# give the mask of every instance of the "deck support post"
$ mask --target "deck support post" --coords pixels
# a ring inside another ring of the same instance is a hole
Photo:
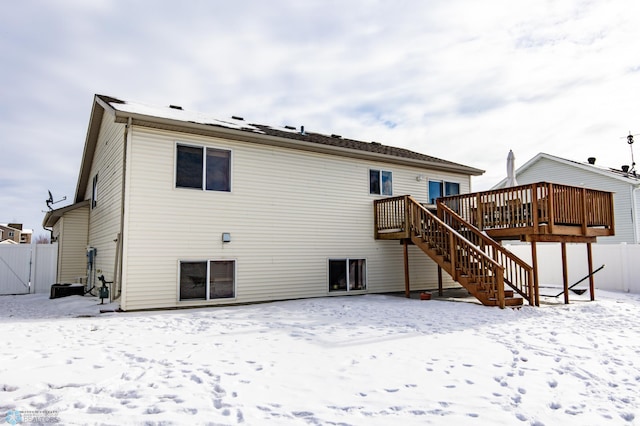
[[[442,272],[442,268],[439,264],[437,268],[438,286],[438,294],[441,298],[443,295],[443,283]]]
[[[405,286],[405,296],[406,298],[410,298],[410,282],[409,269],[408,246],[408,240],[404,238],[403,244],[404,264]]]
[[[561,246],[561,255],[562,259],[563,277],[564,299],[564,304],[569,304],[569,290],[568,275],[567,260],[566,243],[562,241]]]
[[[535,306],[540,306],[539,295],[539,282],[538,265],[537,250],[536,241],[532,241],[531,244],[532,258],[533,276],[534,284],[533,282],[534,290],[534,294],[531,296],[533,297]]]
[[[589,282],[590,300],[593,301],[595,300],[595,292],[593,272],[593,264],[592,247],[591,243],[587,243],[587,258],[588,262]]]

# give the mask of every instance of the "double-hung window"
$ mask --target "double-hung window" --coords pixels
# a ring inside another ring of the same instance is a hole
[[[190,188],[214,191],[230,192],[231,187],[231,151],[214,148],[177,144],[176,167],[176,187],[181,188]]]
[[[329,292],[366,290],[367,281],[366,278],[366,259],[329,259]]]
[[[429,204],[435,204],[437,199],[444,196],[457,195],[460,193],[460,187],[459,183],[442,181],[431,181],[431,179],[428,183],[428,192]]]
[[[391,196],[393,194],[392,187],[392,173],[393,172],[389,171],[370,169],[369,174],[370,194],[385,195]]]
[[[210,260],[208,261],[180,261],[180,267],[179,286],[180,300],[208,300],[235,297],[235,260],[220,260],[216,261]]]

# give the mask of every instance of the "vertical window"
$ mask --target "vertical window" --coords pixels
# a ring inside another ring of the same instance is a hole
[[[429,204],[436,204],[436,200],[441,197],[442,197],[443,193],[442,188],[442,182],[438,181],[429,181],[428,184],[428,190]]]
[[[180,300],[208,300],[224,298],[231,298],[235,297],[235,261],[231,260],[224,261],[180,261],[180,268],[179,286],[180,294]]]
[[[92,184],[91,206],[92,209],[96,207],[97,206],[98,194],[98,174],[96,174],[93,179]]]
[[[230,191],[230,169],[231,151],[225,150],[207,148],[191,146],[177,144],[176,167],[176,187],[202,189],[214,191]]]
[[[369,170],[370,190],[370,194],[387,195],[393,195],[392,186],[392,172],[388,171],[378,170],[374,170]]]
[[[206,179],[206,190],[223,191],[230,191],[230,151],[221,150],[217,149],[207,148]]]
[[[203,163],[203,148],[190,146],[178,145],[177,148],[176,175],[176,186],[184,188],[197,188],[202,189]]]
[[[225,298],[233,298],[235,295],[235,281],[234,277],[235,273],[235,261],[213,261],[208,263],[210,264],[209,297],[210,299]]]
[[[453,195],[458,195],[460,192],[460,187],[459,183],[452,182],[438,181],[428,181],[428,192],[429,204],[435,204],[437,199],[441,197]]]
[[[456,195],[460,193],[459,187],[460,187],[459,183],[447,182],[445,182],[445,196]]]
[[[180,300],[206,299],[207,267],[207,262],[180,262]]]
[[[329,291],[334,292],[341,291],[366,290],[366,263],[365,259],[329,259]]]

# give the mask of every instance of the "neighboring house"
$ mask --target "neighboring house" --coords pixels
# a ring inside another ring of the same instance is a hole
[[[19,223],[9,223],[7,224],[0,224],[0,242],[5,241],[12,241],[16,243],[23,244],[31,244],[33,231],[29,229],[23,229],[23,225]]]
[[[376,142],[363,142],[287,126],[280,128],[248,123],[238,116],[225,122],[175,106],[151,107],[98,95],[95,96],[73,205],[48,212],[43,221],[59,244],[58,282],[70,282],[86,275],[90,286],[99,286],[98,275],[114,281],[112,294],[124,310],[252,302],[336,295],[400,291],[404,289],[404,260],[397,241],[375,240],[373,200],[408,194],[426,205],[436,197],[471,191],[471,176],[480,175],[482,170]],[[418,248],[408,247],[413,290],[437,287],[437,265],[425,258]]]
[[[543,181],[560,184],[584,187],[606,191],[614,192],[614,204],[615,236],[598,237],[598,243],[640,243],[640,177],[631,172],[598,166],[594,157],[585,163],[578,162],[540,152],[516,171],[516,178],[519,185],[528,184]],[[505,187],[506,178],[496,185],[493,189]]]

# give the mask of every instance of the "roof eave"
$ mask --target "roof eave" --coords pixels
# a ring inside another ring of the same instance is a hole
[[[95,151],[102,121],[105,111],[108,111],[114,114],[114,110],[107,102],[103,101],[99,95],[95,95],[86,136],[78,178],[74,200],[76,203],[83,200],[86,189],[89,179],[89,174],[91,170],[91,164]]]
[[[58,221],[64,214],[68,212],[84,206],[88,206],[90,200],[83,200],[83,201],[57,209],[46,212],[45,216],[41,225],[45,228],[49,228],[55,225]]]

